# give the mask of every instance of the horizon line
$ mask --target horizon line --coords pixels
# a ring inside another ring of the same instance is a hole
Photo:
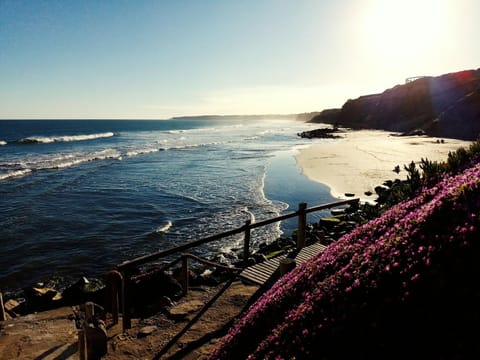
[[[221,117],[225,118],[232,117],[275,117],[273,116],[289,117],[301,115],[312,114],[322,112],[320,111],[306,111],[308,112],[294,113],[284,113],[248,114],[215,114],[193,115],[178,115],[165,118],[142,118],[144,117],[132,118],[98,117],[72,118],[52,117],[40,118],[30,117],[32,118],[26,117],[0,118],[0,121],[11,120],[79,120],[132,120],[161,121],[178,119],[195,118],[208,118]]]

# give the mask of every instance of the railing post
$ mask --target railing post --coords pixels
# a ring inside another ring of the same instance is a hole
[[[4,309],[3,296],[1,292],[0,293],[0,321],[5,321],[6,319],[5,311]]]
[[[243,252],[244,267],[248,266],[247,265],[247,263],[250,253],[250,245],[251,231],[250,227],[251,223],[251,219],[250,219],[245,222],[244,247],[244,254]]]
[[[113,270],[106,274],[106,304],[105,308],[107,311],[110,310],[112,315],[112,324],[118,324],[119,316],[119,308],[123,301],[123,289],[122,291],[123,283],[123,277],[121,273],[117,270]]]
[[[188,255],[187,257],[184,253],[182,256],[182,283],[183,293],[184,297],[188,292],[189,282],[189,278],[188,259]]]
[[[83,344],[80,338],[79,346],[87,350],[85,354],[86,359],[99,359],[107,353],[107,333],[104,322],[95,322],[95,311],[93,302],[85,302],[85,318],[83,324],[83,331],[81,334],[83,338]]]
[[[299,204],[298,215],[298,219],[297,240],[297,249],[302,249],[304,246],[305,248],[306,229],[307,218],[306,213],[307,203],[301,203]]]
[[[85,320],[88,324],[89,323],[93,322],[94,316],[94,303],[92,302],[86,302],[85,305]]]
[[[124,331],[131,328],[130,307],[130,302],[128,298],[129,297],[130,285],[130,275],[126,269],[123,273],[122,296],[122,319],[123,329]]]
[[[79,359],[82,360],[88,360],[87,357],[86,341],[85,336],[85,331],[83,327],[78,331],[78,343]]]

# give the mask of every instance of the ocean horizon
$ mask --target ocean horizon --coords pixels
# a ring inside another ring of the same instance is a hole
[[[206,117],[167,120],[0,120],[0,240],[3,254],[0,261],[0,289],[5,292],[42,282],[68,282],[80,277],[100,277],[120,262],[242,226],[247,219],[264,220],[295,210],[300,202],[316,205],[334,200],[328,187],[307,179],[296,165],[294,156],[300,148],[327,139],[302,139],[296,134],[319,125],[281,118],[277,119]],[[293,220],[254,230],[252,236],[253,250],[262,242],[270,242],[283,235],[290,236],[296,225]],[[241,247],[243,237],[237,236],[207,245],[195,251],[203,256],[219,255],[232,261],[235,257],[234,249]],[[309,215],[312,222],[321,217],[320,213]]]

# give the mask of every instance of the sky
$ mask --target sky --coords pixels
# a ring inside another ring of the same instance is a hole
[[[176,116],[211,114],[289,114],[318,111],[343,105],[348,99],[379,92],[405,82],[406,77],[441,74],[480,67],[479,21],[480,1],[474,0],[166,0],[159,1],[134,0],[0,0],[0,119],[104,119],[164,119]]]

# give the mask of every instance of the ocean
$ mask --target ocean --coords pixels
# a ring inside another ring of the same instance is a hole
[[[300,202],[316,205],[335,200],[331,196],[327,187],[307,179],[296,166],[294,155],[300,148],[321,140],[301,139],[296,133],[314,128],[312,124],[291,120],[203,117],[198,119],[146,120],[0,120],[0,241],[2,254],[0,258],[0,292],[25,287],[39,282],[72,280],[81,277],[100,277],[123,261],[238,227],[244,224],[247,219],[264,220],[295,210]],[[252,249],[262,242],[270,242],[282,235],[289,236],[295,227],[295,221],[291,220],[252,231]],[[201,256],[234,258],[234,249],[242,245],[241,235],[213,243],[196,250]],[[315,221],[321,214],[309,215],[309,221]]]

